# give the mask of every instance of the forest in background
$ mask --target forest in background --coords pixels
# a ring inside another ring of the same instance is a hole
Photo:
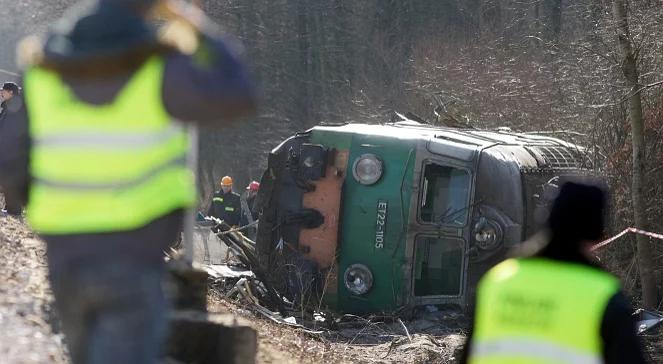
[[[597,169],[609,179],[613,192],[611,228],[614,233],[634,224],[633,201],[631,98],[640,95],[644,132],[642,196],[640,227],[659,232],[663,231],[663,137],[663,2],[656,0],[616,1],[625,5],[630,33],[624,35],[617,25],[612,0],[202,0],[202,9],[244,44],[245,56],[260,87],[261,105],[257,115],[229,129],[201,133],[201,201],[205,203],[219,177],[230,173],[240,188],[253,179],[259,179],[267,160],[267,153],[287,136],[322,122],[356,122],[381,123],[393,120],[396,112],[411,113],[434,124],[478,128],[509,127],[516,131],[548,133],[587,147]],[[17,40],[28,33],[41,32],[74,1],[38,0],[14,1],[0,0],[0,68],[16,72],[13,50]],[[640,283],[635,240],[631,235],[604,249],[600,255],[604,263],[624,278],[627,291],[639,297]],[[632,46],[632,59],[637,67],[637,90],[625,75],[627,70],[621,33]],[[656,282],[663,282],[663,245],[657,241],[650,247]],[[656,304],[660,307],[660,286]]]

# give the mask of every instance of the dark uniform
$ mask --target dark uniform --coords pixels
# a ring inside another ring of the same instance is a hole
[[[241,204],[240,195],[231,191],[225,194],[222,190],[215,192],[212,203],[208,211],[208,215],[224,220],[229,226],[237,226],[240,224],[241,214]]]
[[[243,226],[255,221],[258,220],[259,215],[257,209],[255,205],[256,195],[252,195],[254,196],[249,196],[245,198],[246,202],[246,208],[249,210],[243,210],[241,218],[241,225]],[[249,221],[249,214],[251,218],[251,221]]]
[[[0,170],[13,170],[22,169],[24,173],[0,173],[0,181],[5,190],[5,208],[8,214],[13,215],[20,215],[22,210],[22,206],[25,202],[27,194],[25,176],[27,176],[27,162],[28,158],[27,153],[20,151],[12,147],[16,143],[27,144],[27,116],[22,97],[19,93],[18,85],[12,83],[5,83],[2,89],[10,89],[14,92],[14,96],[10,99],[2,102],[0,114]],[[19,133],[15,133],[19,128],[26,131]]]

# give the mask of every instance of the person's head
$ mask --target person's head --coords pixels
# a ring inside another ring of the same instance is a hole
[[[558,195],[553,203],[547,223],[554,241],[558,244],[566,244],[565,249],[580,250],[602,238],[604,227],[604,217],[606,206],[606,193],[603,188],[597,186],[573,182],[566,182],[561,188]]]
[[[145,59],[153,54],[162,52],[169,47],[160,43],[156,24],[148,19],[151,10],[164,0],[85,0],[79,2],[67,10],[63,16],[51,26],[38,53],[37,62],[61,74],[79,77],[104,77],[119,73],[133,72],[136,68],[143,64]]]
[[[16,83],[12,82],[5,82],[2,87],[2,90],[0,90],[0,95],[3,101],[5,101],[9,100],[16,95],[20,94],[19,93],[20,88],[19,87]]]
[[[247,192],[249,196],[255,196],[258,192],[260,186],[259,182],[255,181],[253,181],[249,183],[249,184],[246,188]]]
[[[231,177],[229,176],[225,176],[221,179],[220,184],[221,188],[224,193],[228,193],[228,192],[232,191],[232,186],[233,182]]]
[[[147,13],[159,0],[96,0],[101,4],[110,4],[119,5],[126,8],[137,12],[141,14]]]

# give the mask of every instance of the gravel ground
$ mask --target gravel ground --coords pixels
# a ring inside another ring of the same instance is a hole
[[[45,247],[41,241],[34,239],[33,234],[19,221],[12,217],[0,217],[0,256],[2,260],[0,268],[0,363],[68,363],[61,336],[54,333],[49,324],[51,317],[51,295],[47,281],[47,272],[45,264]]]

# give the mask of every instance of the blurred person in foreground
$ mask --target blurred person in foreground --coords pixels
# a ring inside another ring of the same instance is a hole
[[[13,130],[20,129],[26,129],[26,113],[20,87],[14,82],[5,82],[0,90],[0,97],[2,101],[0,115],[0,170],[10,170],[17,167],[17,164],[22,165],[27,164],[26,160],[20,161],[16,159],[17,150],[9,147],[15,143],[14,139],[18,138],[27,139],[27,132],[20,135],[14,135]],[[22,205],[20,200],[15,197],[21,194],[18,189],[24,188],[26,184],[24,180],[17,180],[15,174],[9,173],[0,173],[0,184],[5,188],[5,205],[1,213],[20,218],[22,211]]]
[[[131,363],[142,364],[158,362],[167,326],[166,313],[168,305],[161,286],[165,271],[163,252],[180,232],[185,209],[196,201],[194,177],[185,162],[189,146],[186,123],[221,127],[230,119],[253,111],[255,99],[253,87],[237,54],[237,50],[197,8],[157,0],[89,0],[77,5],[55,24],[43,42],[25,41],[19,51],[28,59],[23,77],[29,129],[13,131],[17,134],[29,133],[29,145],[13,145],[29,154],[29,163],[22,169],[30,181],[28,194],[20,197],[27,201],[26,216],[31,226],[47,243],[49,275],[57,309],[73,363]],[[162,17],[171,33],[163,38],[147,17],[163,6],[168,6],[168,17]],[[188,40],[188,46],[172,42],[167,39]]]
[[[462,363],[645,363],[629,303],[621,290],[619,280],[599,267],[591,255],[590,249],[602,236],[604,228],[605,192],[599,187],[571,182],[567,182],[562,187],[553,204],[548,221],[548,240],[544,246],[536,248],[528,257],[509,259],[495,266],[483,277],[478,285],[473,326],[467,340]],[[525,251],[535,245],[534,241],[524,243]]]

